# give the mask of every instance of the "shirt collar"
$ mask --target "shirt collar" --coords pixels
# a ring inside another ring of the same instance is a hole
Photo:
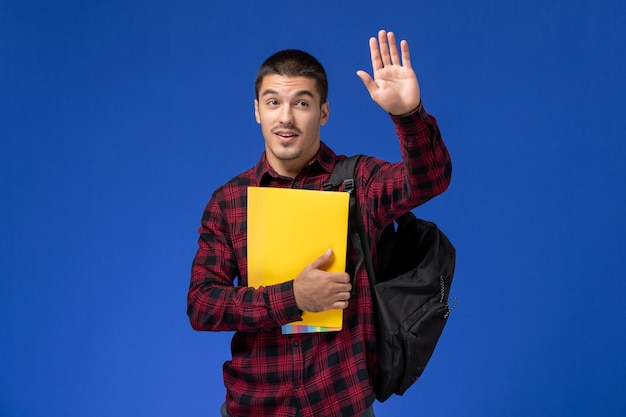
[[[337,156],[323,141],[320,141],[320,147],[318,151],[314,156],[307,164],[311,170],[318,168],[327,173],[331,173]],[[264,152],[255,167],[255,175],[256,185],[260,186],[265,183],[274,179],[282,178],[270,165]]]

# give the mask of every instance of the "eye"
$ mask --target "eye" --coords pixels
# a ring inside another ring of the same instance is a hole
[[[296,102],[296,106],[301,107],[308,107],[309,105],[309,103],[307,101],[303,100],[299,100]]]
[[[265,105],[269,107],[274,107],[278,106],[278,100],[277,100],[274,98],[270,98],[266,100],[265,101]]]

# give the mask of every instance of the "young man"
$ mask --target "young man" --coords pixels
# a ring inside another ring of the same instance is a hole
[[[256,165],[217,189],[206,206],[199,231],[199,247],[193,263],[187,313],[194,330],[235,331],[231,347],[233,360],[225,362],[223,373],[227,398],[221,410],[223,416],[373,416],[372,405],[375,399],[372,388],[376,361],[375,333],[368,278],[363,268],[357,272],[352,285],[349,274],[324,271],[324,267],[333,255],[329,250],[284,283],[255,289],[247,286],[246,234],[247,186],[291,187],[321,190],[339,157],[320,140],[320,127],[327,122],[329,115],[327,74],[317,60],[303,51],[287,50],[276,53],[263,63],[256,78],[255,114],[265,142],[265,151]],[[391,163],[371,157],[362,157],[356,171],[356,191],[362,211],[364,224],[371,242],[375,242],[383,229],[397,217],[443,192],[449,184],[451,173],[450,159],[434,118],[425,112],[421,103],[419,85],[410,61],[408,43],[402,40],[399,53],[394,34],[380,31],[377,39],[369,39],[374,78],[364,71],[357,72],[374,101],[391,116],[399,140],[403,162]],[[280,329],[282,325],[300,320],[303,311],[317,312],[329,309],[344,309],[343,329],[337,332],[282,335]],[[238,276],[239,286],[233,285]]]

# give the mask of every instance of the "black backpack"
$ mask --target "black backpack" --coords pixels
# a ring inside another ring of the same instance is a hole
[[[451,284],[455,267],[456,253],[455,248],[435,224],[417,218],[410,212],[404,214],[396,220],[397,230],[393,223],[384,230],[377,244],[377,267],[374,271],[370,255],[368,238],[365,232],[354,188],[354,173],[360,155],[356,155],[337,162],[328,183],[324,185],[324,190],[337,190],[343,182],[345,191],[350,192],[349,229],[350,242],[357,253],[354,274],[364,264],[369,277],[374,307],[377,338],[377,369],[374,381],[374,391],[378,401],[383,402],[393,394],[402,395],[421,375],[434,350],[452,309],[448,304]]]

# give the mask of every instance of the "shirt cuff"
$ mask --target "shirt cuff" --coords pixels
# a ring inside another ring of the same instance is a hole
[[[431,117],[425,110],[421,101],[417,108],[410,113],[402,116],[391,115],[392,120],[396,128],[396,132],[399,138],[410,136],[424,136],[419,133],[422,132],[426,132],[431,121]]]
[[[421,99],[419,105],[411,112],[404,115],[397,115],[389,114],[394,122],[400,124],[412,124],[416,118],[420,120],[425,120],[426,115]]]
[[[277,323],[282,326],[282,325],[302,320],[302,315],[297,306],[293,290],[293,280],[288,281],[268,288],[271,288],[269,296],[271,311],[274,313]]]

